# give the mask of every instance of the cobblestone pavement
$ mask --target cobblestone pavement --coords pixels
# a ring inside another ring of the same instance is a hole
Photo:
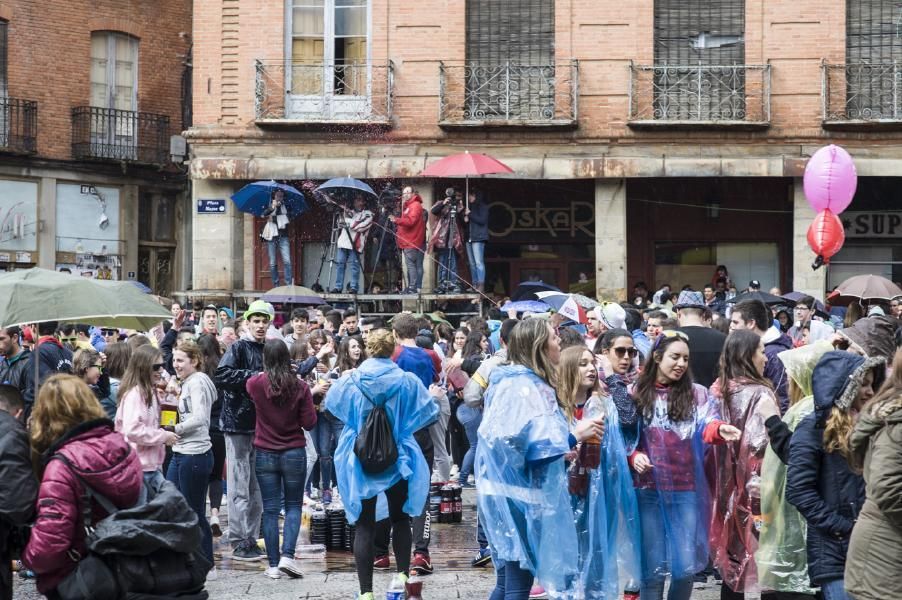
[[[212,600],[227,600],[253,598],[277,600],[350,600],[355,598],[358,589],[352,554],[345,552],[329,552],[325,559],[300,559],[304,572],[304,578],[295,580],[287,579],[272,580],[264,576],[265,561],[254,563],[239,563],[231,560],[227,544],[215,539],[214,546],[218,575],[217,580],[208,582],[206,587]],[[475,536],[475,493],[470,490],[464,490],[464,522],[459,524],[435,524],[432,528],[431,555],[436,573],[425,578],[423,598],[428,600],[487,599],[496,581],[492,568],[470,568],[470,559],[476,547]],[[16,576],[14,599],[29,600],[43,598],[36,590],[33,581],[22,581]],[[720,596],[718,584],[696,585],[693,600],[718,600]],[[383,597],[391,578],[390,572],[378,572],[374,573],[374,589],[377,600]]]

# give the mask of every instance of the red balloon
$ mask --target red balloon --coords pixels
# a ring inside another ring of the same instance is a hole
[[[831,257],[835,255],[843,246],[845,239],[844,229],[841,220],[829,210],[825,210],[817,214],[808,230],[807,235],[808,244],[818,257],[823,257],[823,264],[828,264]]]

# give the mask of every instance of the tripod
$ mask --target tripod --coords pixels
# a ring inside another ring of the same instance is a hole
[[[457,202],[456,198],[452,197],[450,204],[450,210],[448,215],[449,223],[446,235],[444,252],[448,252],[444,260],[444,266],[440,265],[444,277],[440,283],[437,292],[440,293],[455,293],[459,292],[459,288],[454,280],[456,269],[456,265],[452,269],[452,263],[456,263],[455,249],[453,243],[456,234]]]
[[[334,265],[334,257],[338,234],[337,227],[337,220],[340,214],[336,211],[333,216],[330,241],[328,245],[324,245],[321,256],[320,263],[315,282],[311,288],[314,292],[321,293],[325,290],[320,282],[323,269],[328,255],[329,269],[327,280],[327,284],[331,281]]]

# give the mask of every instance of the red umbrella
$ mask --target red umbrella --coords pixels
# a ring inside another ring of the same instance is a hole
[[[458,177],[462,176],[466,178],[466,190],[465,201],[468,206],[468,177],[487,174],[513,173],[512,169],[503,163],[492,157],[481,153],[470,153],[465,151],[464,153],[456,154],[445,157],[428,166],[420,175],[426,177]]]

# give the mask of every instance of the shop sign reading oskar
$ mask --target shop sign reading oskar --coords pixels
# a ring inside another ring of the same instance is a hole
[[[526,202],[519,206],[513,206],[506,202],[499,201],[489,204],[489,227],[491,236],[497,238],[527,237],[535,241],[537,233],[541,237],[547,236],[551,238],[571,238],[594,237],[594,206],[591,202],[573,201],[565,204],[551,205],[546,201]]]

